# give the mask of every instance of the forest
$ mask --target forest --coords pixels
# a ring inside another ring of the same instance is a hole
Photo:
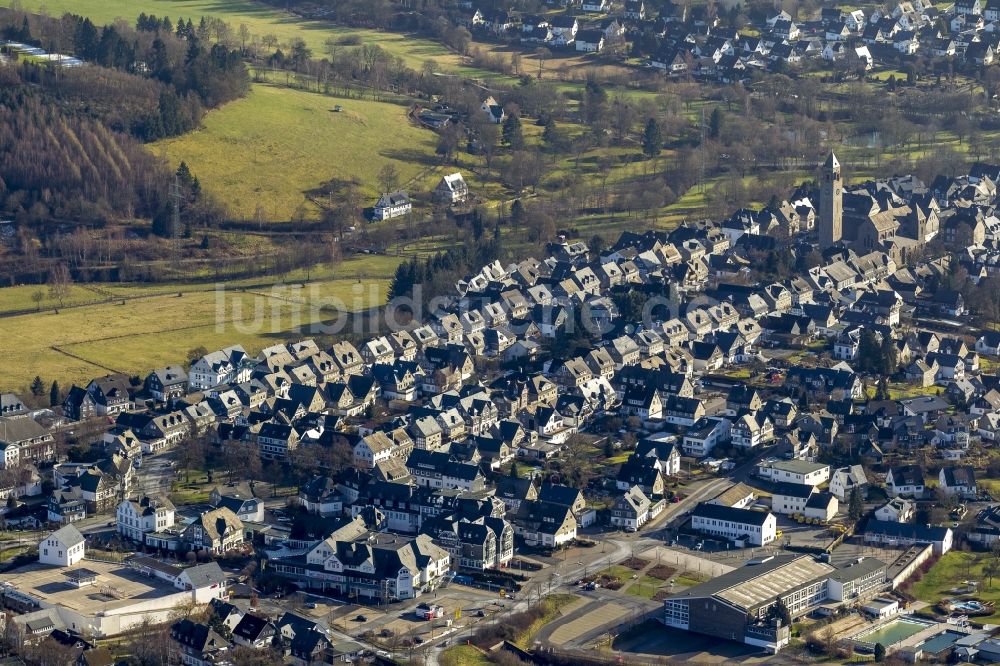
[[[122,25],[96,27],[89,19],[67,14],[59,19],[0,10],[0,35],[7,39],[73,55],[95,65],[66,71],[27,60],[0,67],[0,208],[12,214],[17,222],[32,224],[50,222],[98,223],[110,219],[164,219],[169,213],[168,191],[172,175],[166,163],[144,150],[141,143],[188,132],[199,124],[206,110],[247,94],[250,79],[240,53],[210,40],[190,22],[179,22],[176,32],[161,24],[151,30],[134,30]],[[186,217],[199,221],[225,213],[192,189],[194,178],[186,178],[184,204],[193,214]],[[153,229],[160,234],[177,233],[162,222]]]

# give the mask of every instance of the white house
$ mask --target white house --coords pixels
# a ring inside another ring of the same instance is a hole
[[[987,331],[982,333],[975,343],[975,351],[981,355],[1000,356],[1000,333],[992,331]]]
[[[265,508],[263,500],[253,497],[243,497],[237,493],[225,495],[216,488],[210,492],[209,500],[213,507],[217,508],[222,507],[229,508],[242,522],[263,523],[265,516]]]
[[[379,431],[365,437],[356,443],[353,450],[355,466],[365,469],[372,469],[377,464],[393,457],[394,443],[384,433]]]
[[[831,521],[837,514],[839,507],[839,501],[833,494],[827,491],[814,492],[807,501],[803,514],[806,519],[817,520],[825,523]]]
[[[702,457],[710,455],[715,446],[729,441],[730,437],[731,423],[728,419],[716,417],[703,417],[689,428],[682,439],[682,447],[684,455],[696,457]]]
[[[503,108],[492,96],[488,96],[481,104],[481,110],[489,119],[493,124],[500,124],[504,122],[506,115]]]
[[[466,201],[469,196],[469,189],[461,173],[457,172],[443,177],[433,192],[433,198],[438,201],[450,204],[461,203]]]
[[[920,497],[924,494],[925,488],[923,473],[919,466],[913,465],[906,465],[890,469],[887,474],[886,479],[887,491],[890,497],[908,496],[913,497]]]
[[[736,419],[731,426],[731,441],[733,446],[743,449],[753,449],[773,439],[774,435],[774,427],[772,421],[762,413],[752,414],[747,413]]]
[[[85,539],[78,529],[73,525],[67,525],[46,536],[39,544],[39,563],[65,567],[69,567],[83,560],[85,555]]]
[[[250,358],[245,351],[242,346],[236,345],[225,349],[207,354],[195,362],[191,367],[189,374],[189,386],[191,391],[202,391],[212,388],[221,384],[230,382],[241,383],[249,381],[251,373]]]
[[[707,502],[710,504],[715,504],[737,508],[744,508],[753,504],[757,498],[757,494],[755,490],[742,482],[738,482],[712,499]]]
[[[786,461],[777,461],[761,467],[760,472],[761,476],[777,483],[793,483],[813,487],[828,481],[830,477],[830,469],[829,465],[798,460],[788,460]]]
[[[977,486],[974,469],[970,466],[954,466],[952,467],[945,467],[940,470],[938,479],[940,488],[950,496],[956,495],[961,497],[970,498],[977,496]]]
[[[807,503],[816,490],[813,486],[791,483],[778,483],[773,490],[771,508],[774,513],[782,515],[804,515]]]
[[[664,476],[675,476],[680,473],[681,465],[681,456],[680,449],[677,445],[675,438],[669,435],[658,434],[638,442],[635,452],[636,456],[656,459],[655,465]]]
[[[899,498],[894,498],[881,507],[877,508],[874,514],[877,520],[888,522],[898,522],[902,523],[909,522],[913,518],[915,511],[915,506],[913,502],[907,499]]]
[[[701,503],[692,511],[691,528],[697,531],[732,540],[739,545],[758,546],[766,545],[776,538],[776,517],[771,513],[705,503]]]
[[[159,532],[174,526],[175,518],[175,507],[168,499],[145,496],[138,500],[124,499],[118,506],[116,511],[117,525],[118,532],[124,537],[137,542],[143,542],[145,533]]]
[[[581,30],[577,32],[575,43],[575,49],[579,52],[585,52],[596,53],[601,51],[604,47],[605,37],[604,33],[600,30]]]
[[[862,465],[852,465],[834,470],[830,477],[829,489],[832,494],[837,497],[839,501],[844,502],[848,501],[852,492],[855,487],[859,488],[863,491],[868,482]]]
[[[821,492],[811,486],[792,483],[777,483],[772,494],[772,511],[779,514],[790,515],[800,515],[806,518],[827,522],[831,520],[836,516],[839,506],[837,498],[829,492],[825,491]]]
[[[389,193],[383,193],[378,200],[373,208],[372,219],[378,221],[390,219],[402,216],[412,211],[412,204],[408,195],[405,191],[398,191]]]
[[[618,499],[612,508],[610,522],[612,526],[633,532],[637,531],[654,516],[651,514],[654,503],[646,496],[638,486],[633,486]],[[656,511],[657,515],[664,505],[663,501],[661,500],[655,503],[660,508]]]

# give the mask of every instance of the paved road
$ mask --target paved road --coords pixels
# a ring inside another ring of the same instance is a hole
[[[711,499],[738,481],[745,481],[760,460],[771,453],[771,448],[762,451],[736,469],[727,478],[716,478],[692,485],[686,497],[676,504],[671,504],[640,533],[607,532],[591,536],[601,545],[590,549],[579,548],[555,557],[541,559],[549,563],[549,567],[535,575],[515,600],[507,600],[502,608],[494,605],[494,613],[483,618],[468,619],[464,626],[444,630],[440,636],[425,643],[415,652],[424,656],[427,666],[438,666],[440,652],[451,644],[460,643],[470,638],[480,621],[502,621],[503,615],[525,610],[551,592],[570,592],[590,598],[594,602],[625,604],[632,616],[648,612],[659,604],[604,590],[585,592],[573,584],[595,569],[620,562],[634,555],[662,545],[667,531],[663,528],[681,519],[700,502]],[[172,464],[173,456],[169,453],[145,458],[138,474],[137,487],[144,493],[168,493],[177,473]],[[109,517],[103,516],[78,523],[84,533],[91,534],[108,530]],[[693,554],[671,551],[678,564],[681,558],[695,570],[709,566],[709,562]],[[284,507],[287,497],[267,498],[263,488],[257,489],[265,498],[265,506],[270,509]],[[331,626],[332,639],[357,641],[373,649],[377,648]],[[263,610],[276,613],[288,608],[280,602],[261,600]],[[321,609],[319,614],[328,618],[335,614],[339,602],[324,602],[332,605],[329,610]],[[482,607],[492,603],[474,596],[463,601]],[[387,613],[383,625],[400,615],[398,610]]]
[[[136,487],[146,494],[168,493],[171,489],[171,485],[176,477],[176,470],[173,466],[174,457],[170,451],[154,456],[144,456],[140,467],[137,471]]]

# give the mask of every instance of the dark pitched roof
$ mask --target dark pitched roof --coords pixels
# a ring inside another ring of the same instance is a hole
[[[945,478],[945,482],[948,487],[963,486],[971,486],[976,484],[975,472],[972,466],[956,466],[954,467],[946,467],[942,469]]]
[[[697,516],[706,518],[759,526],[763,525],[770,514],[766,512],[735,508],[718,505],[704,503],[700,503],[692,512],[692,516]]]
[[[247,613],[240,621],[233,630],[233,635],[240,637],[248,641],[253,642],[259,640],[266,632],[270,624],[268,619]]]
[[[772,493],[778,495],[809,499],[814,493],[813,487],[803,484],[783,483],[776,483]]]
[[[582,491],[568,486],[548,483],[544,483],[539,492],[538,499],[564,506],[572,506],[579,497]]]
[[[906,465],[892,468],[890,472],[892,475],[893,483],[898,486],[909,485],[924,485],[924,478],[923,473],[920,467],[916,465]]]
[[[893,521],[884,521],[869,519],[864,531],[869,534],[878,534],[891,537],[906,538],[911,538],[917,541],[935,542],[945,539],[950,529],[946,527],[934,526],[923,524],[900,523]]]

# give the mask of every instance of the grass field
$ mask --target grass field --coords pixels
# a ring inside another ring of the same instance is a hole
[[[36,374],[67,387],[73,382],[84,382],[111,370],[139,374],[170,363],[186,363],[188,351],[201,345],[209,350],[242,343],[251,354],[265,346],[312,335],[309,324],[330,320],[335,313],[302,305],[311,296],[321,299],[339,299],[349,311],[383,303],[388,281],[383,279],[340,279],[316,280],[303,290],[288,286],[242,292],[230,284],[223,296],[214,291],[197,291],[62,309],[59,313],[46,312],[0,319],[0,338],[8,342],[0,348],[0,386],[14,391],[27,386]]]
[[[251,219],[259,205],[270,219],[290,220],[298,207],[307,205],[306,193],[333,179],[357,181],[372,204],[379,190],[377,174],[384,165],[393,164],[399,172],[401,186],[424,172],[426,162],[433,159],[437,136],[408,122],[406,107],[397,104],[351,99],[336,99],[319,94],[265,85],[255,85],[249,96],[208,114],[199,130],[151,145],[151,150],[164,153],[174,165],[184,160],[208,190],[227,205],[233,217]],[[343,106],[342,112],[331,112],[336,103]]]
[[[456,645],[445,650],[441,653],[440,660],[441,666],[488,666],[492,663],[488,660],[486,655],[483,651],[476,647],[471,645]]]
[[[648,599],[652,599],[660,588],[668,585],[667,581],[662,581],[647,575],[641,577],[638,581],[634,582],[627,588],[626,593],[632,595]]]
[[[201,16],[218,18],[230,24],[235,34],[240,24],[246,24],[253,35],[259,38],[269,34],[276,36],[285,47],[295,38],[302,38],[318,57],[324,53],[324,44],[329,37],[341,38],[358,37],[367,45],[378,45],[401,59],[411,68],[419,69],[425,61],[431,60],[443,68],[459,67],[461,59],[433,41],[373,30],[348,28],[324,21],[307,21],[251,0],[21,0],[20,4],[25,10],[37,11],[43,8],[49,15],[59,16],[67,12],[87,16],[100,25],[111,23],[120,17],[134,25],[135,18],[142,13],[169,17],[176,22],[178,17],[191,18],[197,24]],[[0,6],[10,6],[12,0],[0,0]]]
[[[941,558],[922,579],[913,585],[911,592],[916,598],[927,603],[936,604],[943,598],[953,596],[949,591],[969,580],[978,581],[980,588],[973,597],[981,601],[989,601],[1000,604],[1000,578],[991,579],[984,571],[985,566],[993,557],[991,553],[962,552],[953,550]],[[1000,620],[1000,612],[987,617],[976,617],[975,622],[996,623]]]
[[[325,264],[291,271],[280,279],[265,276],[225,282],[227,289],[240,289],[269,290],[274,283],[285,285],[339,281],[368,282],[372,280],[389,280],[404,256],[360,254],[334,265]],[[215,282],[200,282],[114,283],[102,283],[94,285],[70,285],[68,294],[64,299],[62,309],[70,309],[80,305],[103,304],[110,299],[132,299],[149,297],[210,292],[216,290]],[[59,301],[50,297],[48,288],[44,285],[22,285],[0,289],[0,315],[37,309],[45,310],[60,309]],[[429,243],[419,248],[407,248],[407,254],[427,255],[444,248],[443,242],[436,244]],[[31,297],[35,292],[41,292],[44,297],[39,307]]]

